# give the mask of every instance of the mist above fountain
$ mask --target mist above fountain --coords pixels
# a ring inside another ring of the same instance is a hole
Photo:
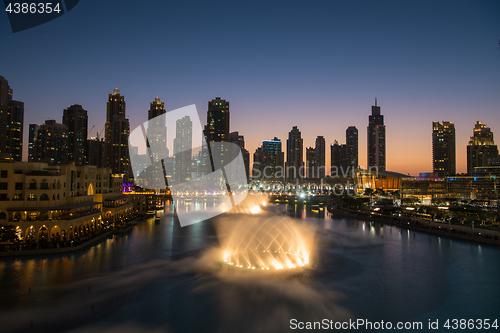
[[[275,216],[251,216],[247,216],[236,221],[226,221],[220,237],[222,248],[221,260],[225,265],[252,270],[275,270],[300,268],[309,264],[312,247],[314,240],[314,231],[306,225],[299,224],[289,217]]]

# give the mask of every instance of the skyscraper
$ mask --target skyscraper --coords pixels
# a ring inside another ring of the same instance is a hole
[[[37,135],[37,132],[39,128],[39,124],[29,124],[29,135],[28,140],[29,138],[28,149],[28,162],[34,162],[36,157],[35,154],[34,146]]]
[[[166,113],[164,106],[164,102],[161,102],[159,97],[156,97],[154,102],[150,102],[150,108],[148,112],[148,123],[147,134],[148,142],[152,156],[146,158],[151,158],[153,163],[160,163],[160,154],[164,154],[166,150],[167,130],[165,120],[156,118],[161,115]]]
[[[438,174],[439,177],[447,177],[456,174],[456,155],[455,132],[454,123],[443,121],[441,125],[439,122],[433,122],[432,150],[433,158],[433,172]]]
[[[221,97],[217,97],[208,103],[207,122],[207,140],[210,142],[228,142],[229,140],[230,117],[229,108],[229,102],[220,98]]]
[[[292,182],[296,182],[297,180],[301,180],[304,176],[304,170],[303,147],[303,140],[301,137],[301,133],[295,125],[290,132],[287,141],[287,150],[286,173],[286,177],[287,181]]]
[[[283,171],[284,155],[282,151],[282,145],[281,140],[275,137],[271,140],[264,140],[262,144],[262,150],[261,148],[262,155],[260,159],[261,163],[262,177],[261,179],[264,181],[283,181],[284,175]]]
[[[90,165],[94,165],[100,168],[104,168],[105,158],[105,144],[103,138],[99,138],[99,136],[92,138],[87,140],[88,152],[88,158],[87,163]]]
[[[68,162],[68,138],[66,125],[57,123],[55,120],[46,120],[44,124],[40,125],[35,142],[36,161],[45,162],[55,165],[56,164],[63,164]]]
[[[120,94],[120,90],[116,88],[113,94],[109,94],[107,105],[107,115],[105,127],[105,155],[106,167],[111,168],[114,174],[125,174],[124,180],[126,180],[128,176],[132,175],[129,156],[128,141],[130,130],[129,120],[125,116],[125,105],[124,96]]]
[[[310,178],[316,178],[317,172],[316,152],[315,148],[311,147],[307,148],[306,149],[306,174],[305,178],[309,179]]]
[[[8,84],[7,80],[0,76],[0,153],[9,153],[14,161],[22,161],[22,146],[23,136],[24,114],[24,102],[16,101],[12,99],[13,93]]]
[[[241,149],[245,167],[247,180],[249,180],[249,154],[248,150],[245,149],[245,145],[244,136],[238,134],[240,133],[236,131],[237,132],[231,132],[229,135],[229,142],[233,143],[239,146]]]
[[[344,175],[351,172],[358,167],[358,131],[356,127],[351,126],[346,129],[346,144],[341,145],[335,140],[333,145],[330,146],[331,152],[331,172],[332,176],[335,176],[343,174]]]
[[[494,144],[493,135],[489,127],[488,127],[479,120],[475,125],[473,136],[471,137],[467,147],[467,169],[469,175],[474,175],[474,167],[482,167],[488,165],[488,159],[490,159],[498,157],[498,150],[497,145]]]
[[[346,160],[347,158],[346,164],[355,169],[359,167],[358,158],[358,131],[355,126],[351,126],[346,129]]]
[[[174,173],[174,182],[186,182],[191,180],[191,171],[192,149],[192,122],[189,116],[186,116],[176,121],[176,136],[174,140],[174,156],[175,160]]]
[[[262,147],[258,147],[255,151],[253,155],[252,177],[253,180],[261,180],[263,176],[262,174],[263,170],[262,163]]]
[[[367,129],[367,166],[368,168],[376,166],[378,171],[386,171],[386,128],[384,124],[384,119],[383,115],[381,115],[379,106],[377,106],[377,99],[375,99],[375,106],[372,106],[372,115],[369,116],[369,123]]]
[[[345,144],[340,145],[336,139],[331,147],[330,146],[331,152],[331,176],[335,177],[341,174],[346,174],[349,170],[346,168],[350,166],[347,163],[346,153],[347,149]]]
[[[315,145],[315,162],[314,175],[310,175],[314,178],[324,178],[325,176],[326,171],[325,162],[325,140],[323,136],[319,136],[316,138]]]
[[[87,136],[88,130],[88,118],[87,111],[83,109],[81,105],[75,104],[63,110],[63,124],[66,125],[68,138],[68,161],[75,162],[76,165],[82,165],[87,164],[88,154]]]

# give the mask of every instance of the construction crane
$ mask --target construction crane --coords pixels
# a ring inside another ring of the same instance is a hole
[[[102,129],[100,133],[98,133],[98,138],[101,138],[102,136],[102,132],[103,132],[105,128],[105,124],[104,124]]]
[[[90,134],[92,130],[95,126],[94,124],[90,130],[89,130],[87,135],[88,135],[89,138],[90,136]]]

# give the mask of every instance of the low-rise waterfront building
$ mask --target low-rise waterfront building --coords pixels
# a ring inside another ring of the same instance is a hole
[[[114,223],[134,215],[134,204],[131,198],[123,198],[122,175],[113,175],[110,168],[100,168],[88,165],[78,167],[74,164],[54,165],[43,162],[15,162],[7,156],[0,156],[0,224],[7,224],[15,226],[18,238],[24,241],[55,240],[68,240],[78,238],[98,229],[105,227],[107,223]]]

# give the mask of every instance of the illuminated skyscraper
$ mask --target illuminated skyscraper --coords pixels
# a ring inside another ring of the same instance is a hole
[[[295,182],[304,178],[304,170],[303,147],[303,140],[301,137],[301,133],[295,125],[290,132],[287,142],[287,149],[286,174],[286,178],[288,182]]]
[[[358,158],[358,131],[355,126],[351,126],[346,129],[346,152],[345,154],[347,159],[346,164],[355,169],[359,167]]]
[[[166,150],[167,130],[165,120],[163,119],[155,118],[161,115],[166,113],[164,106],[164,102],[161,102],[159,97],[156,97],[154,102],[150,102],[150,108],[148,112],[148,123],[147,134],[148,142],[152,156],[147,158],[152,158],[152,162],[155,163],[161,162],[159,158],[160,154],[164,154]]]
[[[220,98],[221,97],[217,97],[208,103],[207,122],[207,140],[210,142],[229,142],[230,115],[229,110],[229,102]]]
[[[472,137],[471,137],[467,147],[467,169],[469,175],[474,175],[474,167],[482,167],[488,165],[488,159],[493,159],[498,157],[498,150],[497,145],[494,144],[493,135],[489,127],[488,127],[480,121],[475,124],[474,133]]]
[[[284,159],[284,154],[282,151],[282,145],[281,140],[275,137],[271,140],[264,140],[262,144],[262,155],[260,159],[261,163],[262,176],[261,180],[270,182],[275,181],[283,181],[284,179],[283,167]]]
[[[369,116],[369,124],[367,128],[367,163],[368,168],[375,166],[380,171],[386,171],[386,128],[384,124],[384,117],[380,113],[380,108],[377,104],[377,100],[375,98],[375,106],[372,106],[372,115]]]
[[[57,123],[55,120],[46,120],[45,123],[40,126],[37,132],[37,137],[35,141],[35,152],[36,154],[35,161],[46,162],[52,164],[64,164],[69,161],[67,128],[66,125]]]
[[[24,114],[24,102],[16,101],[12,99],[13,93],[8,84],[7,80],[0,76],[0,153],[9,153],[14,161],[22,161],[22,146],[23,136]]]
[[[174,140],[174,156],[175,160],[174,173],[174,182],[186,182],[191,180],[192,145],[192,122],[189,116],[186,116],[176,121],[176,136]]]
[[[87,164],[88,156],[87,130],[88,126],[88,118],[87,111],[83,109],[81,105],[76,104],[66,108],[63,112],[63,124],[66,125],[68,140],[68,161],[73,162],[77,165],[82,165]]]
[[[252,177],[253,180],[261,180],[263,176],[262,174],[263,170],[262,163],[262,147],[258,147],[255,151],[253,155]]]
[[[314,151],[315,153],[314,158],[315,162],[314,169],[314,174],[309,175],[315,178],[324,178],[325,176],[326,171],[325,162],[325,140],[323,136],[319,136],[316,138]]]
[[[439,122],[433,122],[432,152],[433,154],[433,172],[438,174],[439,177],[447,177],[456,174],[456,155],[455,132],[455,128],[453,123],[443,121],[441,125]]]
[[[104,166],[111,168],[114,174],[125,174],[125,180],[132,175],[129,156],[128,141],[130,130],[129,120],[125,116],[125,105],[124,96],[120,94],[120,90],[116,88],[113,94],[109,94],[107,105],[107,115],[105,127],[105,157],[106,165]]]
[[[356,127],[351,126],[346,129],[346,144],[339,145],[338,141],[335,140],[334,144],[330,146],[331,150],[331,169],[332,175],[344,174],[351,173],[353,169],[357,169],[359,165],[358,164],[358,131]]]
[[[236,144],[241,148],[243,158],[246,172],[247,180],[249,180],[249,154],[248,150],[245,149],[245,145],[244,136],[241,135],[240,136],[238,132],[231,132],[229,136],[229,142]]]
[[[347,163],[346,154],[347,149],[345,144],[340,145],[336,139],[331,147],[330,146],[331,152],[331,172],[332,176],[335,176],[344,173],[348,172],[347,167],[348,167]]]
[[[39,128],[39,124],[29,124],[29,135],[28,140],[29,138],[28,145],[28,162],[32,162],[35,161],[35,153],[34,146],[37,135],[37,132]]]
[[[307,148],[306,149],[306,176],[304,176],[308,179],[312,178],[316,178],[317,171],[316,152],[315,148],[311,147]]]

